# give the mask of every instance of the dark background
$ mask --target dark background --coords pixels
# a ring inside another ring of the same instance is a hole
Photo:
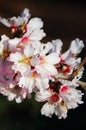
[[[67,49],[72,39],[79,38],[83,40],[85,45],[86,45],[86,3],[82,1],[76,1],[70,0],[66,1],[58,0],[57,1],[53,0],[3,0],[1,1],[0,2],[0,16],[8,18],[14,16],[18,16],[22,10],[26,7],[30,9],[31,17],[41,17],[44,22],[44,29],[47,35],[44,39],[45,42],[50,41],[54,39],[60,38],[64,43],[64,45],[63,49]],[[15,101],[11,102],[7,101],[6,97],[1,96],[0,94],[0,130],[51,130],[59,130],[57,129],[64,130],[70,129],[74,130],[77,129],[86,130],[85,118],[86,114],[86,95],[82,96],[85,103],[81,105],[77,108],[68,112],[68,116],[67,119],[57,120],[59,119],[55,116],[51,117],[53,118],[48,118],[44,116],[41,116],[40,111],[42,104],[36,102],[34,99],[28,100],[27,99],[20,104],[16,104]],[[10,33],[8,29],[1,24],[0,25],[0,35],[5,34],[9,35],[10,37]],[[82,58],[85,54],[86,50],[85,48],[81,54]],[[85,71],[82,79],[86,81],[86,73]]]

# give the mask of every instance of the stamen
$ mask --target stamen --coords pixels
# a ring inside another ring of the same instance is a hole
[[[54,93],[50,98],[50,103],[54,103],[58,101],[59,99],[59,95],[56,93]]]

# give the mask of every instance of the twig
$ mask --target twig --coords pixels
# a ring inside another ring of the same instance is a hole
[[[76,70],[75,69],[71,75],[74,77],[77,76],[83,66],[86,62],[86,56],[85,56],[82,61],[79,65]]]
[[[57,81],[59,80],[57,79],[62,79],[72,81],[75,76],[77,76],[83,66],[86,62],[86,56],[85,56],[82,61],[76,69],[76,70],[73,71],[71,75],[67,75],[63,74],[57,75],[56,80]],[[86,82],[80,81],[75,82],[80,85],[85,91],[86,89]]]
[[[70,82],[71,76],[69,76],[61,74],[62,75],[58,75],[56,78],[58,79],[55,80],[61,79],[65,80],[69,80]],[[86,82],[80,81],[75,82],[80,85],[85,91],[86,89]]]
[[[86,82],[81,81],[77,81],[77,85],[78,83],[86,92]]]

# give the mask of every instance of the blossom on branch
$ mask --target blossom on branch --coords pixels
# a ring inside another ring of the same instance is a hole
[[[78,89],[81,85],[81,87],[86,89],[86,83],[79,80],[83,77],[82,76],[84,71],[84,67],[83,67],[86,62],[86,57],[82,60],[79,56],[79,54],[82,50],[84,46],[84,45],[83,41],[77,38],[71,42],[71,43],[68,50],[62,53],[62,48],[63,44],[61,40],[60,39],[52,40],[52,42],[43,43],[41,42],[42,38],[46,36],[46,35],[43,29],[42,30],[43,25],[43,21],[39,18],[31,18],[29,21],[30,15],[29,11],[26,7],[22,13],[21,16],[15,17],[13,17],[9,19],[1,18],[0,16],[0,22],[11,29],[13,38],[8,38],[5,34],[1,36],[0,47],[0,93],[6,96],[7,96],[8,100],[10,101],[14,100],[14,98],[17,103],[23,102],[22,101],[27,98],[29,99],[34,92],[35,96],[35,100],[39,102],[43,102],[45,103],[42,108],[41,110],[41,114],[50,117],[54,114],[60,119],[64,118],[64,120],[67,116],[68,109],[69,110],[78,107],[78,105],[83,103],[82,99],[83,93]]]

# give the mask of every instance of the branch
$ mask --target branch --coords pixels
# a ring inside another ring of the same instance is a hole
[[[86,92],[86,82],[81,81],[77,81],[77,85],[78,83]]]
[[[56,80],[60,79],[72,81],[70,80],[71,78],[71,76],[68,76],[66,75],[61,74],[57,76],[56,79]],[[86,82],[80,81],[75,82],[80,85],[85,91],[86,89]]]
[[[79,65],[76,70],[75,69],[71,75],[72,76],[74,77],[77,76],[81,69],[84,65],[86,62],[86,56],[85,56],[82,61]]]

